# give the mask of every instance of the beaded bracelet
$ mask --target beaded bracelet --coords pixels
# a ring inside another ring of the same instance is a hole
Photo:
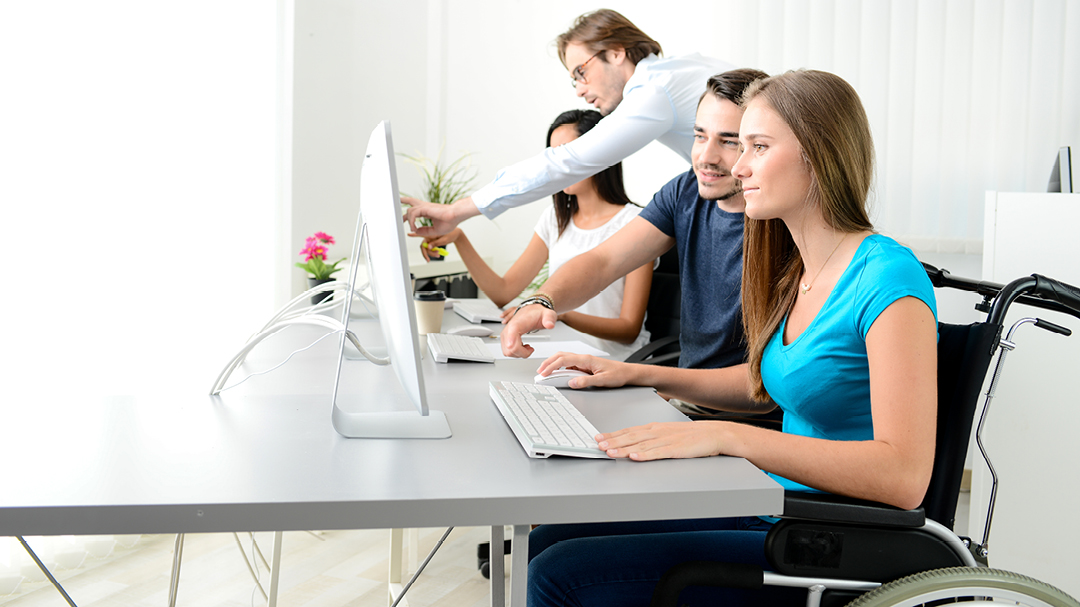
[[[535,298],[542,298],[547,300],[550,305],[550,309],[554,310],[555,307],[553,298],[549,295],[545,293],[541,292],[536,292],[530,297]]]
[[[526,299],[520,304],[519,303],[518,309],[527,305],[535,304],[539,304],[550,310],[554,311],[554,307],[551,302],[547,299],[540,297],[533,296]]]

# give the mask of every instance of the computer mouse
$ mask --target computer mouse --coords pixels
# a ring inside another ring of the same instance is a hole
[[[445,331],[446,334],[468,336],[485,337],[490,336],[494,333],[490,328],[480,325],[466,325],[452,328]]]
[[[547,376],[537,374],[534,379],[534,384],[552,386],[558,388],[564,388],[568,387],[570,379],[590,374],[581,370],[561,368],[554,371]]]

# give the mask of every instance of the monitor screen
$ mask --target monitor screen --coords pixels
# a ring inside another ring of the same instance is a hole
[[[1070,147],[1066,146],[1060,149],[1052,170],[1047,190],[1049,192],[1072,193],[1073,189],[1071,162],[1071,154]]]
[[[340,341],[337,372],[334,389],[333,425],[341,435],[352,438],[447,438],[452,434],[443,412],[429,410],[422,371],[416,318],[411,293],[410,280],[390,124],[385,120],[375,128],[370,137],[361,173],[361,200],[352,254],[348,293],[355,292],[362,241],[366,255],[366,266],[378,313],[379,323],[387,346],[390,365],[407,396],[411,410],[385,411],[386,396],[370,393],[363,394],[364,412],[343,411],[338,402],[338,391],[345,366],[345,336]],[[347,297],[342,320],[348,330],[352,297]],[[354,362],[350,364],[370,364],[365,362]]]

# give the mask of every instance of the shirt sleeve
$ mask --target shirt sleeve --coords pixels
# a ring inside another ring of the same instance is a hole
[[[668,183],[655,194],[649,204],[640,212],[639,217],[643,218],[666,235],[671,237],[675,237],[675,224],[674,209],[677,202],[677,195],[682,178],[678,178]]]
[[[494,218],[508,209],[523,205],[554,193],[621,161],[671,129],[675,120],[675,110],[665,90],[658,86],[646,84],[630,89],[616,110],[599,122],[596,127],[572,142],[553,148],[548,148],[538,155],[500,170],[494,181],[473,194],[472,198],[478,209],[488,218]]]
[[[908,250],[897,245],[895,250],[885,252],[881,247],[867,255],[853,312],[855,325],[859,333],[864,339],[879,315],[893,303],[902,298],[910,296],[923,301],[937,318],[936,300],[932,285],[925,271],[915,256]]]

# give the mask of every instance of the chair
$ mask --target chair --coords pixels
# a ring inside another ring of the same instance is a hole
[[[1026,319],[1016,322],[1002,341],[1005,312],[1013,301],[1068,313],[1080,319],[1080,290],[1037,275],[1016,280],[1005,286],[951,277],[947,271],[926,266],[934,285],[979,292],[985,299],[977,308],[988,313],[987,321],[964,326],[939,323],[938,366],[938,408],[935,459],[930,484],[921,508],[906,511],[881,504],[826,494],[786,492],[783,513],[766,538],[765,552],[774,573],[748,565],[711,562],[687,562],[672,567],[656,586],[652,606],[675,606],[680,592],[687,586],[698,585],[758,589],[765,585],[802,587],[808,590],[807,605],[841,605],[858,598],[854,605],[920,604],[929,600],[978,597],[1025,597],[1034,604],[1079,605],[1074,599],[1046,584],[1019,575],[986,568],[986,535],[981,544],[956,536],[952,530],[965,457],[978,397],[993,355],[1000,343],[1002,348],[983,412],[988,408],[1005,354],[1012,349],[1011,332],[1025,322],[1068,336],[1069,330],[1041,320]]]
[[[626,358],[626,362],[649,364],[665,366],[677,366],[680,353],[679,341],[681,306],[681,286],[679,274],[679,263],[677,249],[673,247],[660,257],[658,266],[654,269],[644,326],[649,330],[651,338],[650,342]]]

